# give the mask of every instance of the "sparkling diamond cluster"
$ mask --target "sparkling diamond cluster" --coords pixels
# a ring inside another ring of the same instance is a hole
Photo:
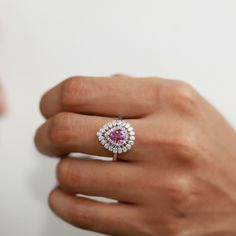
[[[127,122],[123,120],[113,120],[113,121],[106,124],[101,128],[97,134],[98,139],[105,148],[110,151],[114,153],[120,153],[118,154],[124,153],[131,149],[134,144],[135,138],[135,133],[133,127]]]

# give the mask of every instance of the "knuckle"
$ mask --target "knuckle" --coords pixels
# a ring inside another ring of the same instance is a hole
[[[178,81],[172,81],[167,88],[165,92],[166,96],[165,96],[168,102],[171,106],[172,107],[179,112],[187,114],[194,114],[198,107],[197,98],[197,92],[193,89],[191,85],[187,84],[186,82]]]
[[[184,236],[188,235],[187,232],[187,230],[183,222],[175,217],[176,216],[170,216],[167,218],[168,217],[164,217],[161,219],[156,219],[146,220],[148,221],[147,225],[149,230],[147,231],[149,232],[145,232],[145,235],[156,236],[158,231],[158,235],[169,236]]]
[[[71,126],[71,118],[69,114],[67,113],[60,113],[50,119],[52,120],[51,121],[49,133],[49,137],[51,144],[55,147],[60,147],[64,145],[69,141],[73,134],[72,132],[73,130]]]
[[[195,142],[193,138],[189,135],[183,135],[185,134],[178,136],[171,144],[172,148],[176,154],[184,155],[184,157],[186,153],[187,155],[192,153],[195,146]]]
[[[201,164],[202,155],[201,146],[198,140],[199,135],[195,128],[190,127],[186,127],[180,130],[179,129],[174,132],[167,133],[156,135],[145,135],[139,138],[139,145],[141,145],[152,148],[154,146],[158,147],[165,152],[170,153],[169,158],[174,161],[187,167],[190,167],[194,169],[198,167],[199,164]],[[176,129],[174,126],[172,130]]]
[[[184,202],[189,199],[189,196],[191,196],[193,189],[193,182],[190,177],[186,177],[180,177],[176,178],[172,185],[169,186],[169,189],[167,186],[167,190],[173,200],[174,199],[177,203],[181,203]]]
[[[186,218],[187,216],[187,212],[195,207],[197,200],[198,193],[197,192],[197,188],[195,182],[192,177],[188,177],[184,176],[186,177],[179,177],[174,181],[173,182],[170,186],[166,188],[166,193],[170,200],[174,211],[175,211],[175,216],[180,219],[182,218]]]
[[[190,131],[192,132],[187,132],[176,137],[172,138],[169,144],[171,151],[174,155],[175,158],[179,161],[187,164],[187,163],[194,167],[194,166],[198,164],[198,160],[200,155],[199,150],[197,139],[195,133],[194,135],[194,131]]]
[[[182,174],[174,174],[170,177],[168,177],[160,181],[152,183],[150,183],[146,186],[143,188],[148,188],[148,191],[152,192],[154,196],[160,196],[160,194],[168,198],[174,209],[179,210],[180,213],[184,213],[187,208],[185,208],[185,206],[189,206],[189,207],[194,203],[193,201],[195,197],[195,194],[197,197],[197,183],[195,179],[192,175]]]
[[[62,106],[67,107],[78,105],[78,102],[82,103],[81,102],[81,100],[84,98],[85,94],[84,78],[80,77],[71,77],[69,78],[63,82],[61,89],[61,95],[60,97]]]

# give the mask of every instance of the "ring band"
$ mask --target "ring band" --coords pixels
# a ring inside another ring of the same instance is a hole
[[[106,149],[113,153],[113,161],[116,161],[118,158],[118,154],[126,153],[127,152],[131,150],[133,145],[134,145],[135,139],[135,133],[134,129],[129,122],[126,121],[121,119],[116,119],[106,124],[102,127],[100,129],[97,133],[97,137],[100,142],[104,147]]]

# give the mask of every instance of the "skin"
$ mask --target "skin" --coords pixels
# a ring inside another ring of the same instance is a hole
[[[5,99],[4,92],[2,87],[0,84],[0,115],[3,115],[4,114],[6,110]]]
[[[57,169],[59,187],[53,190],[49,197],[49,205],[57,216],[76,227],[109,235],[120,236],[225,236],[236,235],[236,135],[233,129],[220,114],[189,85],[183,82],[158,78],[133,78],[122,75],[104,78],[91,77],[75,77],[68,79],[46,93],[43,97],[41,103],[41,111],[47,121],[37,130],[35,139],[36,145],[40,152],[47,155],[62,157]],[[111,160],[112,153],[104,149],[96,138],[96,133],[102,125],[120,116],[131,123],[136,132],[136,140],[133,149],[125,154],[120,154],[118,162],[69,157],[69,154],[75,152],[107,157]],[[103,197],[115,200],[109,203],[89,198],[89,196]]]

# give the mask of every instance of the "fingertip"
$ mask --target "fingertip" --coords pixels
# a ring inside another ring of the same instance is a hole
[[[60,98],[61,94],[60,89],[60,84],[52,88],[45,92],[41,98],[39,103],[39,107],[40,111],[44,118],[48,119],[49,118],[57,113],[60,109]]]
[[[49,194],[48,197],[48,205],[53,212],[55,212],[55,209],[58,204],[58,199],[60,198],[61,190],[60,191],[59,187],[54,188]]]
[[[42,127],[41,125],[36,131],[34,137],[34,143],[36,148],[40,153],[42,152],[41,145],[41,141],[43,137],[42,136],[42,131],[41,133]]]
[[[40,100],[39,105],[39,109],[41,113],[44,118],[48,119],[50,116],[48,112],[47,105],[47,99],[49,91],[46,91],[48,92],[44,93]]]

